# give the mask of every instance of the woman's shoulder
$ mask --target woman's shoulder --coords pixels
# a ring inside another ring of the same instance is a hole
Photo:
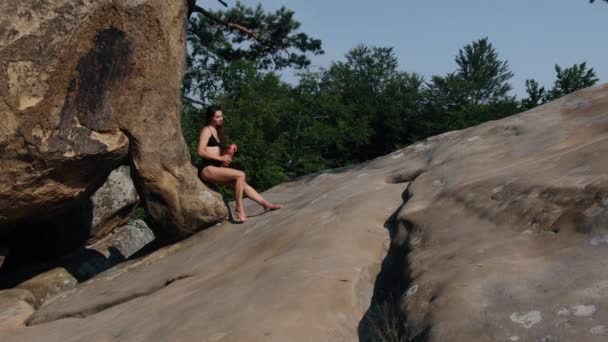
[[[213,133],[216,133],[217,131],[217,129],[210,125],[205,125],[207,126],[203,126],[202,130],[208,130]]]

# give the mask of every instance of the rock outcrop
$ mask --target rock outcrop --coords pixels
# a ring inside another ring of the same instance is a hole
[[[102,187],[97,190],[91,197],[92,207],[92,217],[91,228],[89,232],[90,241],[94,241],[105,236],[118,226],[125,223],[135,206],[138,202],[139,198],[130,176],[130,170],[128,166],[121,166],[112,172]]]
[[[0,291],[0,331],[25,327],[25,323],[27,320],[35,310],[35,300],[32,294],[26,290],[20,289],[12,289]]]
[[[411,179],[407,203],[397,216],[406,235],[410,284],[402,299],[410,336],[424,336],[431,341],[605,341],[608,318],[608,271],[606,264],[608,253],[608,95],[608,85],[602,85],[572,94],[527,112],[465,130],[444,134],[401,151],[405,167],[392,175],[393,180]],[[409,165],[421,165],[414,170]]]
[[[608,242],[608,84],[580,91],[530,111],[498,121],[434,137],[361,165],[318,173],[273,188],[263,195],[288,207],[256,217],[256,204],[247,206],[252,220],[245,224],[222,223],[177,244],[159,250],[149,256],[120,265],[49,299],[28,319],[28,327],[0,332],[1,341],[79,341],[83,340],[274,341],[377,341],[389,335],[421,341],[605,341],[608,335]]]
[[[46,341],[71,341],[115,339],[130,341],[166,340],[183,341],[351,341],[357,339],[357,325],[369,305],[375,278],[389,242],[385,221],[400,206],[404,184],[387,184],[388,169],[357,167],[352,169],[332,170],[278,186],[264,194],[271,201],[287,204],[286,208],[260,215],[263,209],[254,203],[247,206],[252,221],[245,224],[224,223],[205,230],[188,239],[160,250],[144,258],[124,263],[46,301],[29,320],[27,328],[0,335],[0,341],[28,341],[44,334]]]
[[[4,283],[2,279],[26,268],[31,268],[36,264],[45,263],[82,249],[85,245],[91,245],[106,236],[121,224],[125,224],[138,202],[138,197],[129,173],[129,166],[121,166],[112,172],[102,187],[97,190],[91,197],[80,200],[57,215],[47,219],[18,225],[18,229],[4,238],[6,244],[15,252],[7,259],[6,268],[0,270],[0,287]],[[0,247],[0,256],[3,251]]]
[[[76,287],[79,283],[85,281],[110,268],[125,261],[148,246],[154,239],[154,235],[144,222],[140,220],[135,220],[125,225],[119,227],[111,234],[91,245],[51,262],[26,267],[12,274],[3,276],[17,279],[24,278],[28,280],[18,282],[17,288],[28,290],[33,294],[37,305],[44,303],[47,299],[57,294]],[[5,279],[0,283],[0,287],[6,281],[16,282],[12,279]]]
[[[157,233],[170,238],[187,236],[225,217],[228,211],[219,195],[208,190],[198,178],[195,170],[191,165],[180,127],[180,89],[185,63],[185,33],[188,10],[186,1],[136,0],[119,1],[109,0],[53,1],[49,2],[8,0],[0,3],[0,205],[0,237],[32,221],[43,220],[65,210],[78,200],[87,198],[102,185],[112,170],[129,159],[136,187]]]

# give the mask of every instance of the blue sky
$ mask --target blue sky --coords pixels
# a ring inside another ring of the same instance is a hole
[[[476,39],[488,36],[502,59],[508,60],[512,71],[515,75],[511,82],[515,94],[521,97],[525,95],[525,79],[534,78],[547,88],[551,86],[555,77],[554,65],[568,66],[585,61],[596,71],[601,83],[608,81],[608,46],[607,42],[608,4],[601,2],[591,4],[586,0],[387,0],[382,1],[358,0],[264,0],[260,1],[242,1],[245,5],[254,6],[261,2],[265,10],[274,10],[284,6],[295,12],[295,17],[302,25],[300,30],[322,40],[325,55],[311,57],[314,68],[328,68],[332,61],[343,60],[343,55],[358,44],[393,48],[400,62],[400,70],[420,73],[427,79],[433,75],[441,75],[455,70],[454,58],[460,48]],[[219,8],[215,0],[199,0],[197,4],[209,8]],[[226,0],[230,6],[236,1]],[[286,75],[287,80],[294,77]]]

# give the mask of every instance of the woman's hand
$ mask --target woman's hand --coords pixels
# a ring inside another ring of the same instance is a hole
[[[225,154],[220,157],[223,165],[226,166],[230,164],[232,160],[232,157],[230,155],[226,154]]]

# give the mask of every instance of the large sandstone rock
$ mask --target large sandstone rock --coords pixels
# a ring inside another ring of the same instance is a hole
[[[78,283],[78,279],[73,275],[64,267],[56,267],[39,274],[32,278],[27,280],[16,287],[16,289],[26,290],[34,296],[36,305],[38,306],[42,304],[49,298],[57,294],[75,287]]]
[[[0,331],[10,329],[23,328],[27,320],[35,310],[35,301],[33,295],[28,291],[20,289],[13,289],[9,290],[4,290],[0,291]]]
[[[168,340],[173,341],[352,341],[357,339],[357,325],[369,305],[375,278],[389,242],[384,222],[400,206],[403,184],[386,184],[387,169],[354,169],[330,171],[276,187],[265,194],[270,200],[287,204],[287,208],[257,216],[263,210],[255,204],[248,207],[251,223],[236,225],[226,223],[213,227],[177,244],[160,250],[143,259],[122,264],[48,300],[30,319],[28,328],[0,336],[1,341],[27,341],[43,335],[47,341],[80,341],[90,339],[116,339],[128,341]]]
[[[432,138],[356,167],[326,171],[275,187],[263,195],[288,207],[257,217],[242,225],[224,223],[144,258],[122,264],[48,300],[28,321],[29,327],[0,333],[1,341],[153,340],[190,341],[354,341],[378,341],[390,335],[425,341],[606,341],[608,314],[608,200],[608,89],[608,85],[587,89],[520,115]]]
[[[404,160],[403,169],[393,174],[392,180],[414,180],[408,190],[409,201],[397,215],[409,235],[407,242],[410,285],[402,299],[410,335],[424,336],[431,341],[604,341],[608,338],[606,327],[608,320],[608,243],[608,84],[575,93],[525,113],[465,130],[442,135],[399,152]]]
[[[90,238],[94,241],[106,235],[118,226],[124,223],[132,212],[134,207],[138,202],[139,198],[130,176],[130,170],[128,166],[122,166],[112,171],[104,185],[95,192],[91,198],[92,206],[92,219],[90,233]]]
[[[81,249],[54,262],[40,265],[32,270],[26,270],[26,274],[39,273],[16,286],[18,288],[30,291],[34,296],[38,305],[43,303],[52,296],[73,288],[80,282],[84,281],[114,266],[123,262],[144,248],[154,240],[154,235],[144,222],[140,220],[135,220],[118,228],[110,235],[92,245]],[[51,269],[43,272],[37,271],[41,269]],[[14,276],[21,276],[18,272]]]
[[[0,2],[0,236],[18,228],[23,221],[37,221],[57,214],[76,200],[86,198],[101,186],[111,171],[129,157],[138,192],[158,233],[167,237],[186,236],[225,217],[227,212],[219,195],[208,190],[199,179],[189,161],[189,156],[180,129],[180,88],[185,62],[185,31],[188,12],[186,1],[137,0],[22,1],[11,0]]]
[[[42,220],[20,223],[15,231],[3,238],[13,251],[7,262],[7,266],[4,272],[9,274],[22,269],[28,265],[43,263],[77,251],[85,245],[91,245],[108,234],[118,226],[125,223],[138,201],[138,197],[129,173],[129,166],[121,166],[112,172],[102,187],[97,190],[90,198],[84,198],[55,215]],[[4,275],[0,273],[0,286]]]

